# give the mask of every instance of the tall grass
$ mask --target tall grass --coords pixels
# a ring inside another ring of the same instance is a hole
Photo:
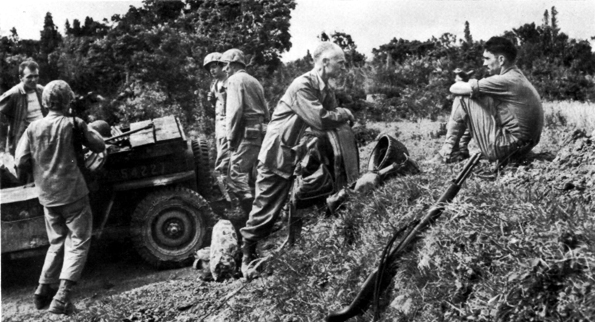
[[[567,101],[553,101],[551,102],[544,102],[543,104],[545,115],[546,125],[551,126],[569,126],[586,130],[589,133],[595,130],[595,104],[589,102]]]

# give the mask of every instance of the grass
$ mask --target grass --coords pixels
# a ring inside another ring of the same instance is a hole
[[[552,102],[545,102],[543,105],[547,124],[551,126],[569,126],[583,129],[590,133],[595,130],[595,104],[587,102],[559,101]]]
[[[585,157],[575,167],[561,167],[559,161],[536,160],[530,165],[507,169],[496,181],[488,181],[472,174],[459,194],[443,215],[397,263],[396,274],[381,301],[381,321],[589,321],[595,319],[595,216],[595,185],[585,185],[581,189],[557,190],[561,184],[570,180],[578,182],[595,168],[595,155],[593,142],[583,138]],[[313,210],[306,214],[304,230],[296,245],[273,259],[263,277],[246,284],[240,280],[208,283],[187,279],[158,283],[97,301],[86,298],[83,309],[72,321],[113,321],[127,317],[131,320],[148,321],[152,318],[174,321],[321,321],[330,310],[337,310],[349,304],[370,272],[376,267],[382,249],[395,230],[427,212],[463,165],[449,165],[423,165],[421,174],[393,179],[368,194],[353,197],[337,217],[326,217],[319,211]],[[543,152],[573,151],[574,145],[565,143],[565,135],[579,125],[593,131],[593,105],[555,102],[545,104],[548,115],[556,115],[548,122],[538,149]],[[435,138],[429,133],[439,129],[439,122],[367,123],[370,127],[397,133],[415,160],[428,159],[440,146],[442,138]],[[372,148],[372,143],[359,151],[363,164]],[[372,321],[372,309],[363,315],[351,321]],[[276,234],[269,242],[280,242],[284,236]]]

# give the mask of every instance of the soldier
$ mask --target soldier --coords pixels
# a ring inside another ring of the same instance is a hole
[[[471,79],[467,82],[463,81],[455,82],[450,88],[451,93],[459,96],[455,98],[452,112],[448,125],[445,142],[437,157],[444,162],[451,162],[457,158],[461,150],[466,150],[467,146],[460,146],[461,139],[466,129],[470,128],[473,138],[477,143],[483,155],[490,161],[505,161],[512,156],[519,157],[528,152],[539,142],[544,122],[543,110],[539,95],[533,86],[515,64],[517,51],[511,41],[502,37],[493,37],[486,42],[483,56],[484,64],[491,76],[480,80]]]
[[[258,172],[256,184],[256,196],[246,226],[240,230],[243,238],[241,267],[244,277],[250,279],[249,264],[255,257],[256,244],[260,240],[268,236],[283,207],[290,189],[291,183],[290,178],[294,172],[297,147],[307,127],[319,130],[327,130],[335,128],[349,121],[355,121],[352,113],[346,108],[337,107],[337,103],[333,89],[329,85],[329,79],[339,77],[345,69],[345,55],[339,46],[329,42],[322,42],[315,50],[313,56],[315,65],[313,70],[295,79],[289,87],[279,102],[269,124],[262,148],[258,157]]]
[[[44,86],[38,85],[39,76],[38,72],[39,68],[38,64],[34,61],[29,60],[21,63],[19,67],[19,74],[22,82],[11,88],[0,97],[0,112],[8,121],[8,129],[3,130],[0,140],[0,147],[7,143],[7,138],[3,136],[5,131],[8,138],[8,146],[1,149],[3,151],[7,148],[13,156],[18,142],[29,124],[34,121],[42,118],[48,113],[47,108],[43,106],[41,98]]]
[[[213,78],[209,91],[207,95],[207,99],[212,105],[215,110],[215,135],[217,156],[215,164],[216,177],[227,176],[229,167],[229,146],[227,141],[226,120],[226,107],[225,109],[226,99],[225,87],[224,85],[227,75],[223,70],[223,65],[220,61],[221,53],[214,52],[207,55],[204,59],[203,67],[208,70]]]
[[[72,310],[70,299],[73,287],[80,278],[87,257],[92,235],[92,215],[88,198],[88,189],[82,174],[78,167],[74,144],[74,128],[81,135],[82,143],[96,153],[102,152],[105,148],[103,140],[99,134],[88,128],[85,122],[78,118],[74,119],[65,115],[74,95],[66,81],[51,81],[44,89],[42,97],[44,105],[50,110],[47,116],[30,124],[18,144],[16,151],[16,163],[20,170],[32,172],[40,203],[44,208],[44,216],[50,246],[47,253],[39,281],[39,285],[34,294],[34,301],[37,309],[42,309],[50,305],[49,312],[57,314],[69,314]],[[52,284],[60,283],[59,289],[52,288]]]
[[[228,192],[239,200],[240,206],[246,217],[250,212],[254,198],[254,181],[253,170],[256,165],[259,152],[265,132],[266,123],[270,117],[262,85],[245,71],[246,65],[243,52],[238,49],[230,49],[221,55],[221,62],[225,63],[224,70],[228,76],[226,83],[226,133],[230,151],[230,163],[228,175]]]

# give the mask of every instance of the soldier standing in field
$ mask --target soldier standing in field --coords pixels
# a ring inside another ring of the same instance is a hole
[[[483,56],[485,66],[491,76],[480,80],[471,79],[467,82],[463,81],[456,82],[450,88],[450,92],[456,95],[450,119],[447,126],[447,132],[445,141],[437,157],[444,162],[451,162],[456,160],[461,151],[467,150],[467,146],[461,146],[461,138],[468,127],[483,154],[489,161],[505,161],[512,156],[518,157],[527,153],[539,142],[544,122],[544,114],[539,95],[533,86],[515,64],[517,53],[516,49],[511,41],[502,37],[493,37],[486,42]]]
[[[37,309],[45,309],[49,304],[49,312],[57,314],[68,314],[72,312],[71,294],[73,287],[79,279],[86,261],[92,236],[92,215],[89,203],[87,185],[77,163],[75,148],[75,135],[80,135],[82,143],[96,153],[104,151],[105,145],[100,135],[87,127],[87,124],[80,119],[66,116],[68,108],[75,95],[65,81],[51,81],[45,88],[42,96],[43,104],[50,110],[47,116],[30,124],[18,144],[16,151],[16,163],[20,170],[32,172],[40,203],[44,208],[44,215],[47,233],[50,246],[47,252],[38,287],[34,294],[34,302]],[[58,291],[51,286],[59,283]]]
[[[291,185],[290,179],[294,172],[298,145],[307,127],[322,131],[336,128],[349,121],[355,121],[352,113],[346,108],[337,107],[337,102],[334,91],[329,85],[329,79],[336,78],[342,74],[345,69],[345,55],[340,47],[330,42],[323,42],[315,49],[313,55],[315,65],[313,70],[295,79],[289,87],[279,102],[269,123],[263,145],[258,157],[258,173],[256,183],[256,195],[252,209],[245,227],[240,230],[243,238],[241,270],[245,278],[250,279],[253,272],[249,272],[249,264],[255,257],[256,246],[258,241],[268,236],[286,201]]]
[[[214,52],[207,55],[204,59],[203,67],[208,70],[213,79],[209,91],[206,98],[215,110],[215,130],[216,150],[217,154],[215,164],[215,175],[218,180],[223,176],[227,176],[228,174],[230,156],[229,147],[227,139],[226,122],[226,94],[224,85],[227,75],[223,70],[223,64],[220,60],[222,53]]]
[[[228,176],[228,192],[239,200],[240,206],[246,218],[250,212],[254,198],[254,183],[255,179],[253,174],[262,142],[265,132],[266,124],[270,117],[262,85],[253,77],[245,71],[246,64],[243,51],[237,49],[230,49],[221,55],[221,62],[225,63],[224,70],[228,76],[225,84],[226,100],[225,106],[226,110],[226,133],[230,151],[230,162]],[[238,226],[242,226],[245,224],[240,222]]]

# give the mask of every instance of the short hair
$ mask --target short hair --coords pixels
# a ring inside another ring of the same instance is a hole
[[[24,69],[27,68],[32,71],[34,70],[38,70],[39,69],[39,65],[34,61],[32,60],[28,60],[23,62],[19,65],[19,75],[22,77],[24,73]]]
[[[342,51],[341,47],[338,46],[338,45],[331,42],[325,41],[327,42],[320,42],[316,48],[313,53],[313,58],[315,63],[316,63],[322,58],[325,53],[330,52]]]
[[[485,50],[495,55],[502,55],[510,62],[515,62],[517,55],[517,50],[512,41],[506,38],[502,37],[491,37],[486,43],[484,47]]]
[[[45,86],[42,95],[42,102],[44,106],[51,110],[64,110],[70,103],[74,98],[74,94],[69,85],[64,81],[60,80],[52,81]]]

